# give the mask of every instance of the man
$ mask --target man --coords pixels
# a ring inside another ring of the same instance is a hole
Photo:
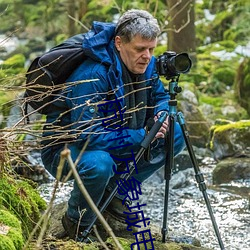
[[[87,57],[68,79],[68,88],[61,92],[62,96],[54,104],[54,109],[47,117],[47,124],[44,129],[44,148],[42,152],[43,163],[48,171],[55,177],[61,153],[66,143],[71,152],[72,159],[77,162],[77,170],[88,192],[97,206],[105,199],[110,191],[116,186],[119,175],[124,169],[124,159],[128,159],[140,149],[140,144],[146,136],[145,126],[150,117],[157,120],[162,111],[168,111],[169,94],[165,91],[157,73],[155,65],[156,61],[153,55],[160,30],[156,19],[146,11],[140,10],[129,10],[122,15],[116,25],[109,23],[94,22],[91,30],[87,33],[83,42]],[[75,182],[68,204],[68,210],[62,220],[65,230],[71,238],[81,237],[81,232],[87,228],[94,218],[94,215]],[[164,138],[168,129],[168,121],[167,118],[156,135],[151,147],[150,159],[141,158],[137,165],[137,170],[131,175],[141,183],[149,177],[165,163],[165,155]],[[106,210],[114,217],[124,222],[126,218],[124,202],[124,195],[118,193]],[[184,140],[178,123],[175,123],[175,146],[174,151],[176,156],[184,147]],[[63,170],[63,177],[68,174],[70,167],[66,163]],[[75,230],[80,219],[80,231]],[[81,154],[82,149],[86,146],[85,151]],[[83,216],[79,215],[85,209]]]

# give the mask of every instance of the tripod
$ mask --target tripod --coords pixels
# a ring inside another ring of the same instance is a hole
[[[169,112],[168,116],[169,122],[169,130],[168,134],[166,138],[166,142],[167,148],[165,166],[165,187],[164,210],[163,222],[162,233],[162,242],[164,243],[166,240],[166,235],[168,230],[167,227],[168,203],[169,193],[169,185],[172,173],[173,166],[174,162],[174,125],[176,118],[180,124],[188,152],[195,171],[195,177],[198,184],[199,188],[203,195],[213,226],[215,232],[220,246],[221,250],[225,250],[215,218],[208,197],[206,190],[206,186],[203,175],[200,170],[189,138],[189,133],[188,133],[183,115],[181,112],[177,112],[177,100],[175,99],[176,95],[182,91],[181,87],[178,86],[178,82],[179,76],[175,79],[173,78],[169,83],[169,92],[170,96],[169,105]]]

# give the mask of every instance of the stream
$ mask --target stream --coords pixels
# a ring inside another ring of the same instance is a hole
[[[228,184],[212,185],[212,171],[216,164],[212,158],[207,157],[202,160],[200,169],[203,174],[207,188],[207,192],[209,199],[222,240],[226,250],[250,250],[250,202],[249,198],[250,188],[250,180],[244,180],[234,181]],[[169,235],[174,235],[176,239],[189,237],[198,239],[203,247],[207,247],[216,250],[220,250],[219,244],[202,194],[197,185],[194,174],[194,169],[192,167],[174,173],[170,181],[169,202],[166,211],[168,211],[167,224]],[[164,210],[165,182],[163,176],[164,168],[156,173],[143,184],[142,189],[142,194],[140,200],[140,204],[146,204],[143,211],[145,216],[149,217],[151,223],[159,227],[159,232],[162,227]],[[68,182],[58,189],[55,203],[59,203],[68,199],[72,186],[72,182]],[[41,184],[39,190],[42,196],[48,202],[50,199],[54,183],[53,181],[49,183]]]

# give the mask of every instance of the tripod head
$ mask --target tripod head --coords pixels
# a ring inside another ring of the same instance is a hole
[[[175,96],[182,91],[182,89],[179,85],[178,87],[179,76],[175,77],[177,78],[172,78],[170,82],[169,83],[169,91],[168,89],[170,96],[170,100],[176,99],[175,98]]]

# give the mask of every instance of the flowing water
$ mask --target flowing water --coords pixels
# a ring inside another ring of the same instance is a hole
[[[209,162],[204,162],[204,166],[201,169],[205,179],[209,201],[224,245],[226,250],[250,250],[250,202],[249,198],[250,190],[250,180],[233,182],[226,184],[216,186],[212,186],[211,179],[211,175],[214,165],[212,159],[205,159]],[[170,181],[169,202],[164,211],[168,210],[168,215],[167,224],[170,232],[172,231],[177,235],[195,237],[201,241],[202,246],[211,248],[216,250],[220,248],[206,204],[202,193],[197,186],[197,183],[194,176],[194,170],[191,168],[174,174]],[[142,201],[148,202],[146,212],[150,217],[152,222],[156,223],[161,228],[163,224],[164,205],[165,181],[153,186],[152,181],[148,179],[146,188],[144,186],[144,196]],[[172,178],[175,185],[171,184]],[[173,185],[179,186],[177,189]]]
[[[164,209],[169,212],[166,223],[170,234],[180,237],[192,237],[196,238],[200,241],[202,246],[216,250],[220,249],[217,237],[214,231],[212,222],[208,212],[204,198],[202,193],[197,186],[193,168],[189,168],[173,174],[170,183],[169,199],[168,206],[164,205],[165,187],[165,180],[157,173],[143,184],[140,204],[145,204],[143,211],[146,216],[150,218],[150,222],[162,228]],[[250,180],[232,182],[228,184],[213,186],[212,181],[211,174],[215,164],[211,158],[205,158],[202,163],[201,170],[203,174],[207,188],[207,192],[209,199],[222,240],[226,250],[250,250],[250,202],[249,198],[250,188]],[[72,186],[72,181],[59,188],[55,202],[58,203],[68,199]],[[41,194],[45,200],[49,201],[53,187],[53,182],[42,184],[39,189]]]

